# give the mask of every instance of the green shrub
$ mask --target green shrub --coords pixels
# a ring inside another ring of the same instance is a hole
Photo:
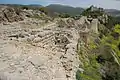
[[[22,9],[24,9],[28,10],[29,8],[26,6],[22,6]]]
[[[63,13],[58,16],[62,18],[66,18],[70,17],[70,15],[66,13]]]
[[[44,7],[41,7],[39,10],[44,13],[47,14],[48,14],[48,10]]]

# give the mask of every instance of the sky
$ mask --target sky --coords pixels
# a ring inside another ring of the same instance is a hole
[[[38,4],[46,6],[46,5],[53,4],[60,4],[69,5],[75,7],[81,7],[86,8],[90,6],[90,5],[94,5],[98,7],[101,7],[109,9],[119,9],[120,11],[120,0],[0,0],[0,4]]]

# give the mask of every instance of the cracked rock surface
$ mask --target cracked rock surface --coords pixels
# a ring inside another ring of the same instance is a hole
[[[56,22],[50,23],[47,25],[46,26],[37,28],[38,25],[32,24],[23,24],[23,22],[26,23],[28,23],[24,21],[22,22],[15,22],[10,24],[4,25],[1,24],[0,27],[0,79],[3,80],[76,80],[75,77],[76,72],[79,65],[79,61],[77,53],[76,54],[77,48],[76,50],[79,37],[79,35],[78,31],[74,27],[66,28],[62,27],[64,28],[56,27],[58,26]]]

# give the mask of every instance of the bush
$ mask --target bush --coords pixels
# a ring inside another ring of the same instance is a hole
[[[59,17],[63,18],[67,18],[71,16],[70,15],[66,13],[62,13],[64,14],[60,14]]]
[[[119,42],[118,48],[120,51],[120,44]]]
[[[104,12],[99,10],[100,9],[93,11],[91,11],[92,5],[91,7],[87,9],[84,11],[83,11],[82,15],[85,16],[89,16],[87,17],[91,16],[93,18],[98,18],[96,17],[101,16],[105,13]]]
[[[26,6],[22,6],[22,9],[24,9],[28,10],[29,8]]]
[[[44,13],[47,14],[48,14],[48,10],[44,7],[41,7],[39,10]]]

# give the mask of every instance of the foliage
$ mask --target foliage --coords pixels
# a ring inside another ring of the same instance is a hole
[[[117,25],[115,24],[120,24],[120,17],[118,17],[108,16],[108,22],[103,25],[107,26],[108,29],[111,30],[113,29],[113,26]]]
[[[104,66],[102,67],[106,67],[105,72],[106,72],[105,75],[107,75],[103,77],[103,80],[120,80],[120,75],[119,73],[120,69],[119,65],[120,61],[120,52],[119,48],[120,44],[120,34],[119,36],[120,32],[120,25],[116,24],[118,25],[115,25],[115,27],[113,27],[112,31],[108,33],[108,34],[103,37],[102,37],[101,41],[101,45],[99,46],[100,52],[100,54],[98,58],[97,59],[98,62]]]
[[[89,64],[84,66],[85,72],[83,74],[87,76],[89,76],[90,79],[91,80],[101,80],[101,77],[99,72],[100,68],[100,66],[96,60],[96,55],[92,54],[90,55],[89,56]],[[89,80],[89,79],[83,79],[85,80]],[[85,78],[84,76],[83,78]]]
[[[119,33],[120,35],[120,25],[117,24],[114,28],[114,32]]]
[[[97,18],[98,16],[102,16],[104,12],[98,9],[99,10],[93,10],[95,11],[90,10],[92,9],[92,5],[90,8],[88,8],[82,12],[83,17],[84,16],[89,16],[87,17],[91,16],[93,18]]]
[[[120,64],[119,66],[120,60],[120,25],[116,24],[118,25],[114,25],[116,26],[110,28],[110,29],[105,27],[104,25],[105,28],[100,28],[99,32],[101,33],[99,34],[103,36],[100,39],[100,44],[96,45],[94,42],[90,42],[89,46],[87,46],[87,48],[82,47],[81,52],[79,51],[80,55],[79,53],[80,60],[81,60],[83,64],[82,69],[83,67],[84,71],[83,73],[79,72],[79,76],[77,80],[120,80]],[[108,33],[106,34],[104,33],[107,29]],[[90,49],[87,51],[86,53],[86,49]],[[92,50],[95,50],[95,52],[92,52]],[[102,71],[103,69],[104,71],[104,72]]]
[[[96,49],[97,47],[96,43],[95,45],[94,42],[90,42],[89,45],[89,47],[92,51],[92,49]]]
[[[88,60],[89,58],[89,62],[83,62],[84,65],[83,68],[85,71],[82,73],[78,71],[76,74],[77,74],[77,80],[103,80],[100,78],[102,78],[99,72],[100,68],[100,66],[98,62],[96,60],[96,55],[92,54],[90,54]]]
[[[116,53],[120,58],[120,51],[118,45],[119,47],[120,39],[120,25],[116,25],[114,28],[114,30],[108,35],[104,37],[103,36],[102,42],[102,46],[104,44],[105,46],[105,44],[111,47]]]
[[[66,13],[62,13],[64,14],[60,14],[59,17],[63,18],[67,18],[71,16],[70,15]]]
[[[41,7],[39,10],[44,13],[47,14],[48,14],[48,10],[44,7]]]
[[[22,9],[24,9],[28,10],[29,8],[26,6],[22,6]]]
[[[82,67],[84,70],[84,72],[82,73],[78,70],[77,74],[76,72],[77,78],[76,76],[77,80],[102,80],[102,79],[101,75],[99,71],[100,71],[100,65],[97,61],[97,59],[96,61],[97,55],[92,53],[91,52],[91,51],[97,48],[97,47],[94,42],[91,42],[88,47],[89,47],[89,51],[84,50],[86,49],[82,44],[81,47],[78,48],[81,50],[78,51],[80,59],[81,60],[83,64]]]

